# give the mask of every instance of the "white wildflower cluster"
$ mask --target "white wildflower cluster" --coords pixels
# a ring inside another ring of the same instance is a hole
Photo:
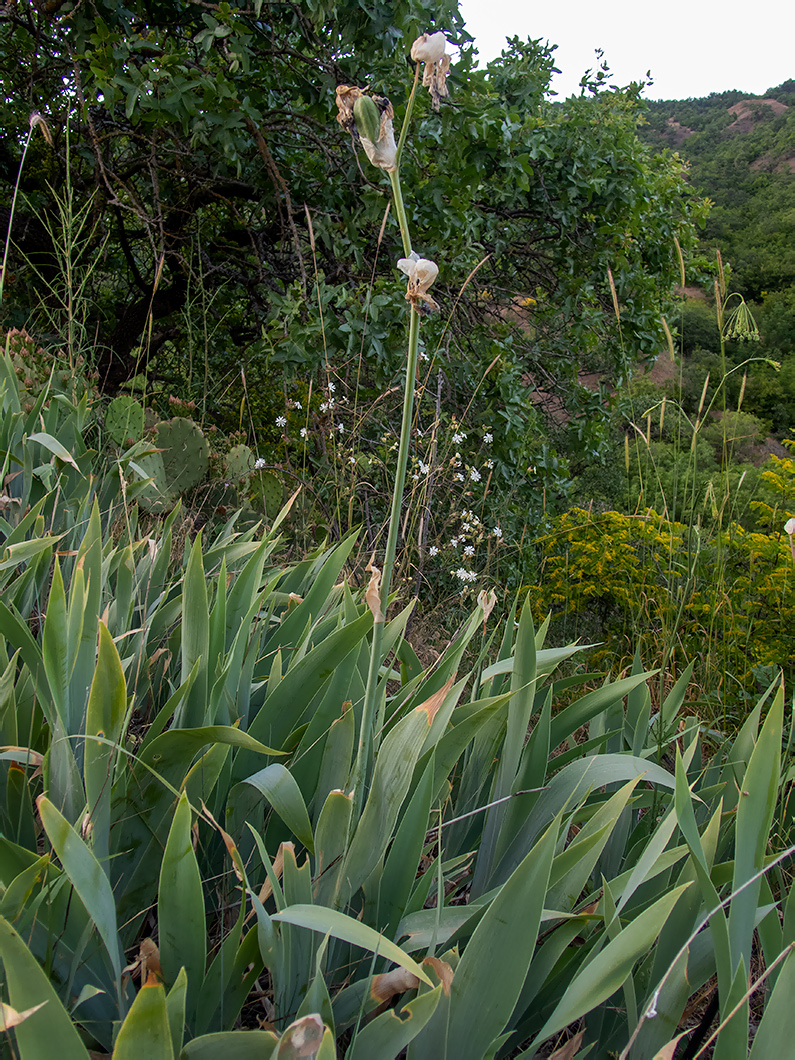
[[[421,475],[427,475],[430,471],[430,465],[420,460],[418,463],[418,470]]]
[[[478,576],[475,571],[468,570],[463,567],[458,567],[453,573],[454,576],[464,583],[470,583],[476,581]]]
[[[458,431],[453,434],[452,438],[454,445],[460,445],[462,441],[466,440],[467,434],[463,432]]]

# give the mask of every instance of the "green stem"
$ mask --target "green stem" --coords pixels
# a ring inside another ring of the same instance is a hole
[[[0,303],[2,302],[7,263],[10,246],[13,221],[18,194],[27,151],[30,144],[35,126],[31,125],[30,129],[24,144],[22,155],[15,184],[10,208],[7,234],[0,271]]]
[[[401,429],[389,524],[382,571],[380,594],[382,620],[374,622],[366,687],[355,764],[351,779],[353,798],[351,828],[355,827],[360,815],[366,789],[369,785],[375,736],[379,676],[384,626],[395,559],[402,503],[408,460],[414,404],[414,394],[418,355],[419,316],[413,305],[410,311],[408,348]],[[398,172],[389,172],[392,188],[395,211],[400,227],[405,256],[411,255],[411,243]],[[408,123],[406,119],[401,137],[402,145]]]
[[[398,170],[394,170],[389,172],[390,181],[392,186],[394,207],[396,216],[400,227],[404,251],[407,258],[411,255],[412,249],[407,220]]]
[[[420,63],[416,63],[415,76],[412,88],[409,97],[397,147],[396,158],[396,164],[399,166],[412,115],[419,77],[420,67]]]

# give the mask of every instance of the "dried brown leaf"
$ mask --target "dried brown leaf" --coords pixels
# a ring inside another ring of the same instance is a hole
[[[416,988],[419,984],[419,978],[407,969],[399,967],[387,973],[377,975],[373,978],[370,991],[372,999],[381,1002],[387,1001],[394,996]]]
[[[550,1056],[548,1060],[572,1060],[580,1047],[586,1031],[583,1029]]]
[[[220,834],[232,861],[234,870],[238,880],[243,882],[243,874],[241,870],[242,864],[238,850],[234,841],[231,836],[219,825],[202,800],[201,804],[204,817]]]
[[[497,600],[496,594],[493,587],[487,595],[486,590],[481,590],[477,599],[478,606],[483,610],[483,620],[485,625],[496,604]]]
[[[672,1040],[662,1047],[655,1055],[653,1060],[673,1060],[674,1054],[680,1039],[690,1032],[686,1030],[678,1035]]]
[[[428,957],[423,960],[422,964],[432,969],[443,988],[445,995],[449,996],[454,974],[452,967],[450,964],[436,957]]]
[[[48,1002],[45,1001],[37,1005],[21,1012],[0,1001],[0,1030],[7,1031],[23,1022],[40,1009]]]
[[[280,1057],[310,1060],[316,1056],[321,1044],[325,1028],[320,1016],[313,1014],[297,1020],[286,1029],[280,1041],[278,1053]]]
[[[141,977],[141,982],[146,982],[150,975],[154,975],[158,977],[162,980],[162,970],[160,962],[159,951],[158,947],[151,938],[146,938],[141,941],[139,949],[139,954]]]
[[[370,581],[365,592],[365,599],[367,604],[373,615],[374,622],[382,623],[386,620],[381,607],[380,587],[381,583],[381,571],[374,565],[375,555],[373,555],[365,570],[371,573]]]
[[[414,709],[416,712],[425,711],[428,717],[428,725],[432,723],[441,706],[454,683],[456,674],[453,674],[443,687]]]

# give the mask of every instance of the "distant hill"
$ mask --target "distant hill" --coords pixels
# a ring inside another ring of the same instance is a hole
[[[712,94],[705,98],[674,101],[656,101],[647,103],[647,123],[638,131],[641,138],[656,147],[678,152],[689,164],[692,184],[715,203],[702,238],[706,250],[718,247],[733,269],[732,286],[756,301],[767,292],[779,291],[795,286],[795,80],[788,80],[759,97],[736,91]]]

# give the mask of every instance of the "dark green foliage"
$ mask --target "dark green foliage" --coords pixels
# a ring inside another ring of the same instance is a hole
[[[718,246],[732,270],[732,287],[753,299],[761,298],[765,293],[784,289],[795,284],[795,248],[790,237],[795,199],[795,110],[790,81],[769,90],[763,98],[732,91],[699,99],[653,102],[648,105],[648,124],[642,134],[644,139],[658,147],[664,144],[680,153],[690,163],[690,178],[696,187],[715,203],[704,230],[703,244],[711,253]]]

